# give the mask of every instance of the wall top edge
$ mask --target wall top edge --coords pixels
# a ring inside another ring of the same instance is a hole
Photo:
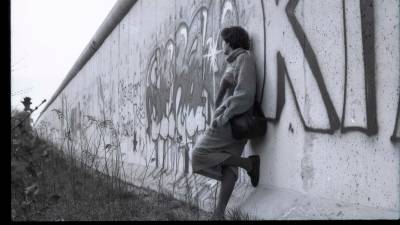
[[[61,84],[51,98],[47,103],[36,120],[35,125],[42,115],[69,83],[90,59],[94,54],[101,46],[105,40],[111,33],[114,29],[126,15],[137,1],[138,0],[118,0],[115,4],[94,35],[84,49],[69,71],[64,79]]]

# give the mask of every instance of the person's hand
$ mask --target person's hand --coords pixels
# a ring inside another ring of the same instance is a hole
[[[221,115],[217,117],[212,121],[211,126],[214,128],[218,127],[222,127],[224,125],[228,122],[228,119],[223,115],[225,114],[221,114]]]
[[[217,126],[217,121],[214,119],[211,124],[212,129],[213,128],[216,128]]]

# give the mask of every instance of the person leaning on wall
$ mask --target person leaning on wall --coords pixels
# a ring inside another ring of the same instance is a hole
[[[217,205],[213,214],[212,219],[224,219],[225,209],[230,198],[236,182],[238,178],[238,167],[245,169],[250,177],[253,186],[257,186],[259,177],[260,158],[257,154],[246,158],[241,156],[248,139],[235,139],[232,135],[231,125],[229,120],[235,116],[244,113],[250,109],[253,105],[256,93],[256,66],[254,58],[250,53],[250,41],[249,36],[246,30],[238,26],[224,28],[221,32],[221,36],[223,40],[223,52],[226,58],[227,65],[221,80],[217,95],[215,102],[215,109],[211,126],[207,128],[202,136],[200,136],[193,149],[192,154],[192,164],[193,172],[216,180],[221,181],[220,190]]]

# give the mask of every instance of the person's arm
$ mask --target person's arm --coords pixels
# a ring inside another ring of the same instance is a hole
[[[221,106],[222,101],[226,91],[229,86],[229,84],[226,80],[222,79],[221,82],[220,88],[219,88],[215,102],[215,106],[217,107]]]
[[[220,86],[215,103],[215,107],[217,107],[214,114],[213,118],[217,118],[222,113],[223,113],[226,108],[227,107],[223,104],[221,104],[226,93],[227,89],[234,85],[234,76],[232,72],[233,68],[232,68],[229,66],[228,66],[223,77],[222,78],[220,84]]]
[[[226,89],[222,91],[222,88],[221,88],[218,94],[217,101],[216,99],[215,107],[217,107],[214,112],[213,119],[214,120],[223,113],[226,108],[224,105],[221,105],[222,99],[225,93]]]
[[[233,116],[241,114],[247,111],[253,105],[256,93],[256,71],[254,59],[250,55],[246,54],[241,54],[237,60],[241,60],[238,63],[238,69],[237,84],[234,90],[233,95],[227,98],[223,103],[226,108],[222,114],[216,119],[217,126],[222,126],[228,122]]]

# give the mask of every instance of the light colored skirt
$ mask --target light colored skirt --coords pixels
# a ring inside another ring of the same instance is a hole
[[[208,127],[204,133],[199,138],[196,142],[192,152],[192,166],[193,172],[205,176],[221,181],[222,177],[222,170],[221,163],[233,155],[240,157],[247,142],[247,139],[243,140],[237,140],[233,138],[231,130],[231,126],[229,122],[222,127],[214,128]],[[229,167],[234,173],[237,178],[238,174],[238,167]]]

